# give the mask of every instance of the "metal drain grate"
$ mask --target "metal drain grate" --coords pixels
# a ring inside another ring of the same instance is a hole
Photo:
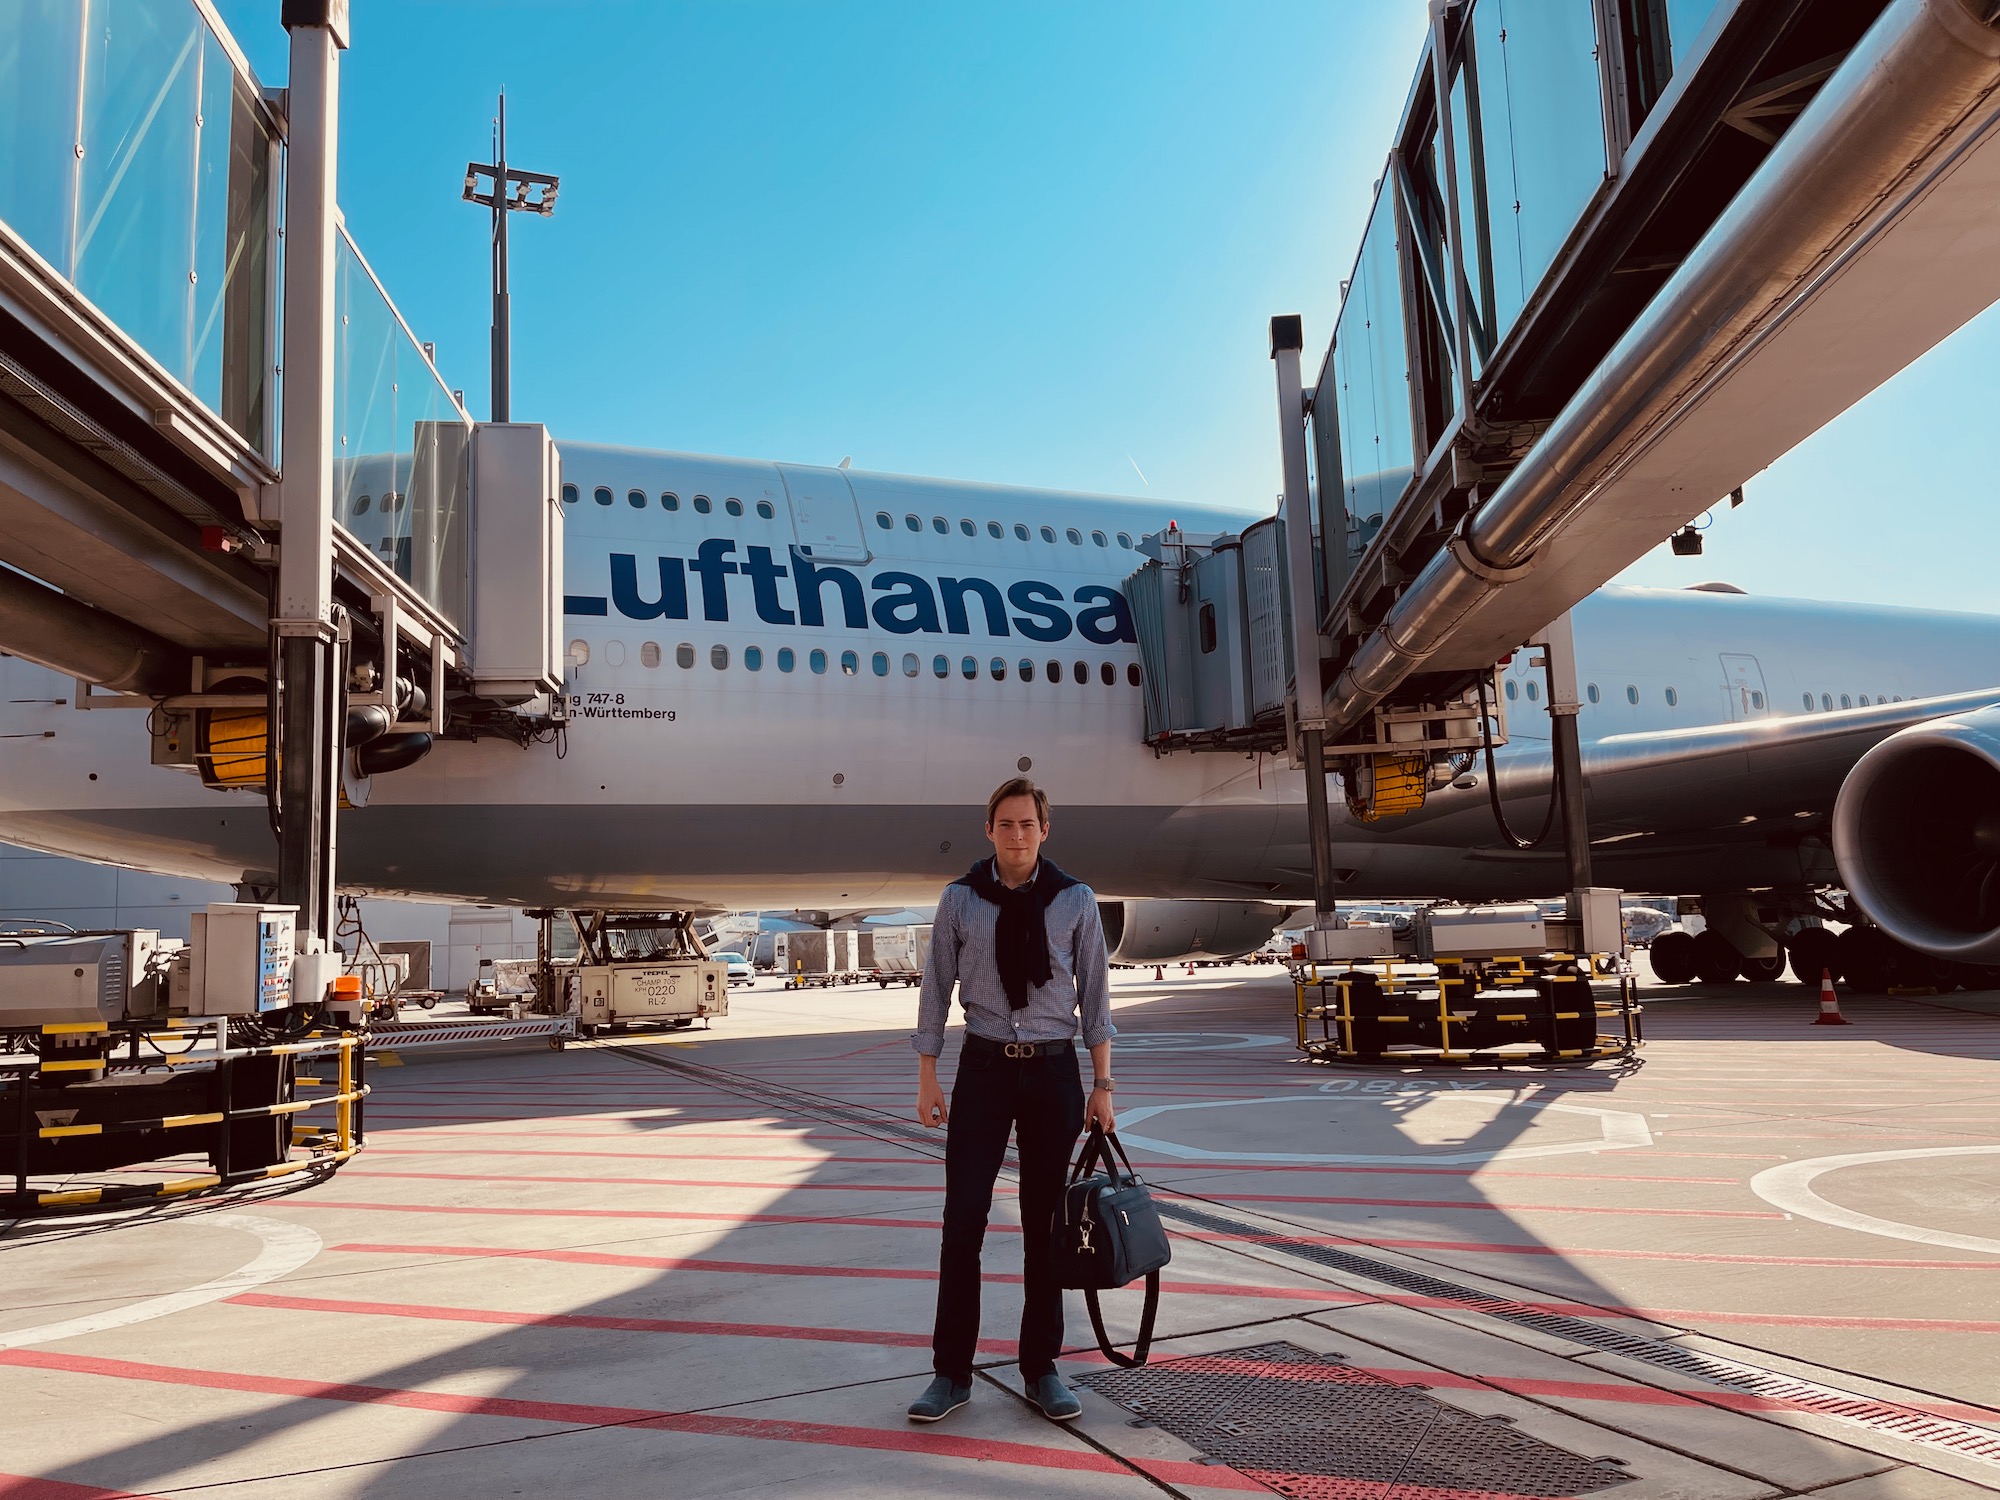
[[[1498,1423],[1448,1407],[1420,1391],[1358,1372],[1339,1359],[1281,1341],[1127,1370],[1114,1370],[1075,1379],[1217,1461],[1299,1500],[1380,1500],[1399,1491],[1460,1497],[1568,1497],[1593,1493],[1633,1477],[1609,1460],[1589,1460]]]
[[[1360,1277],[1425,1298],[1439,1299],[1517,1326],[1623,1356],[1722,1388],[1751,1394],[1794,1409],[1815,1413],[1921,1446],[2000,1466],[2000,1430],[1934,1415],[1915,1406],[1865,1396],[1736,1360],[1629,1333],[1579,1317],[1544,1312],[1518,1300],[1494,1295],[1401,1265],[1284,1232],[1163,1194],[1156,1201],[1161,1217],[1228,1238],[1248,1242],[1346,1275]],[[659,1057],[642,1050],[613,1047],[624,1055],[750,1098],[778,1103],[800,1114],[842,1124],[942,1156],[942,1138],[875,1110],[706,1065]]]

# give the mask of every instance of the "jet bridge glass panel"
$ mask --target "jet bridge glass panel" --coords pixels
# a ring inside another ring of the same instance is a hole
[[[336,430],[335,518],[384,564],[455,625],[465,623],[467,590],[467,455],[470,425],[344,230],[336,244],[335,426]]]
[[[1415,461],[1409,362],[1395,197],[1385,181],[1376,201],[1336,327],[1332,359],[1338,394],[1341,472],[1354,549],[1365,550],[1414,473]]]
[[[1490,348],[1502,342],[1606,179],[1607,163],[1598,43],[1593,7],[1584,0],[1478,0],[1465,24],[1452,100],[1462,221],[1470,243],[1465,268],[1483,325],[1478,343]]]
[[[270,338],[271,171],[277,147],[253,78],[238,71],[229,52],[190,0],[13,0],[0,27],[0,219],[188,390],[269,458],[272,454],[265,390],[273,355]]]

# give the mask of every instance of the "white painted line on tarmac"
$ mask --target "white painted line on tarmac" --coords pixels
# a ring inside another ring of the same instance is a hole
[[[1596,1140],[1506,1146],[1475,1152],[1435,1153],[1419,1149],[1387,1154],[1263,1152],[1207,1149],[1132,1133],[1130,1126],[1169,1112],[1322,1101],[1324,1096],[1307,1094],[1146,1106],[1118,1112],[1122,1141],[1183,1160],[1293,1164],[1382,1165],[1436,1164],[1457,1165],[1646,1148],[1655,1142],[1643,1115],[1591,1106],[1527,1099],[1508,1102],[1519,1107],[1596,1117],[1602,1135]],[[1390,1101],[1394,1094],[1347,1095],[1344,1099]]]
[[[320,1235],[302,1225],[239,1212],[226,1212],[201,1221],[239,1229],[257,1237],[263,1244],[255,1258],[233,1272],[187,1289],[150,1298],[122,1307],[63,1321],[10,1331],[0,1330],[0,1350],[24,1347],[130,1326],[232,1296],[277,1279],[311,1262],[324,1247]]]
[[[1948,1156],[2000,1154],[2000,1145],[1930,1147],[1839,1155],[1786,1163],[1759,1173],[1750,1180],[1751,1190],[1770,1205],[1803,1218],[1864,1233],[1947,1248],[2000,1255],[2000,1239],[1959,1234],[1870,1215],[1829,1202],[1814,1192],[1811,1185],[1821,1174],[1850,1166]]]

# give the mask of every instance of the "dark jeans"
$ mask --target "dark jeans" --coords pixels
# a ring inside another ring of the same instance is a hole
[[[1030,1382],[1051,1371],[1063,1340],[1063,1296],[1052,1275],[1049,1250],[1051,1225],[1084,1120],[1084,1097],[1074,1050],[1017,1060],[963,1052],[952,1089],[947,1135],[946,1197],[934,1342],[934,1370],[960,1383],[970,1383],[980,1324],[980,1256],[995,1184],[1011,1130],[1016,1134],[1024,1247],[1024,1299],[1017,1355],[1023,1376]]]

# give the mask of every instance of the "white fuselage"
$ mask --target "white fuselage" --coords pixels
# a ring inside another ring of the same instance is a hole
[[[1143,559],[1129,544],[1173,521],[1194,534],[1238,529],[1256,517],[1222,509],[565,444],[570,727],[564,748],[446,740],[415,768],[375,778],[367,804],[341,817],[341,882],[366,891],[502,903],[760,908],[927,902],[983,849],[979,813],[993,785],[1026,769],[1055,800],[1050,854],[1107,896],[1297,900],[1310,895],[1301,776],[1263,755],[1154,753],[1143,745],[1139,657],[1118,585]],[[1691,592],[1605,588],[1575,611],[1585,740],[1934,694],[1993,682],[2000,619]],[[213,879],[267,878],[274,854],[260,797],[209,791],[183,772],[149,765],[143,713],[73,710],[63,678],[9,658],[0,790],[0,836],[41,848]],[[1336,863],[1354,897],[1543,895],[1561,888],[1560,860],[1502,849],[1480,792],[1441,792],[1419,818],[1358,825],[1336,810]],[[1757,846],[1728,853],[1729,869],[1688,868],[1684,856],[1604,872],[1630,889],[1703,890],[1799,882],[1798,857]],[[1520,654],[1507,670],[1510,756],[1534,755],[1547,733],[1538,674]]]

